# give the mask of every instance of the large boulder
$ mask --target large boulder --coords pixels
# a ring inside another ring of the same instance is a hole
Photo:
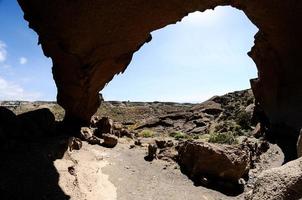
[[[191,178],[196,180],[202,178],[200,177],[205,177],[213,179],[218,179],[236,183],[241,178],[248,173],[249,169],[249,157],[244,149],[238,147],[226,145],[218,145],[204,142],[192,141],[185,141],[177,146],[178,154],[178,162],[184,172]]]
[[[269,169],[263,172],[259,175],[255,183],[254,189],[246,197],[246,199],[251,200],[257,200],[261,199],[270,200],[297,200],[302,198],[302,158],[289,162],[281,167]]]
[[[55,118],[53,114],[49,109],[45,108],[41,109],[40,109],[24,113],[17,116],[18,130],[18,137],[22,137],[31,138],[48,135],[51,135],[55,133]]]

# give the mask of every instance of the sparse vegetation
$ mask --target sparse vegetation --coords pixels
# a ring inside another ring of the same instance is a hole
[[[214,132],[215,133],[211,133],[208,141],[209,142],[213,143],[226,144],[232,145],[233,144],[237,144],[238,142],[234,134],[231,132],[218,133]]]
[[[193,139],[199,139],[203,140],[208,141],[208,140],[210,136],[210,134],[204,134],[200,135],[195,135],[199,137],[198,138],[194,137]]]
[[[180,131],[176,131],[169,134],[170,137],[174,137],[176,139],[189,139],[190,137],[190,136]]]
[[[242,111],[238,113],[237,116],[236,121],[241,127],[245,129],[249,129],[251,125],[251,118],[250,114],[247,113],[243,111]]]
[[[137,136],[146,138],[153,137],[155,136],[155,132],[151,130],[143,130],[139,133],[137,134],[139,135]]]

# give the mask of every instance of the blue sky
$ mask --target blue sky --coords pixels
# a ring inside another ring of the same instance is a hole
[[[134,56],[125,73],[117,76],[110,82],[102,92],[106,100],[155,101],[199,102],[207,99],[214,95],[219,95],[236,90],[250,88],[249,79],[257,76],[255,64],[246,54],[254,44],[254,36],[258,30],[241,11],[228,7],[218,7],[214,10],[192,13],[176,24],[168,26],[162,29],[152,32],[153,40],[149,43],[144,45]],[[37,42],[37,34],[28,28],[28,24],[23,18],[23,14],[15,0],[0,0],[0,100],[9,100],[13,99],[24,100],[55,100],[56,94],[56,89],[51,72],[51,59],[46,58]]]

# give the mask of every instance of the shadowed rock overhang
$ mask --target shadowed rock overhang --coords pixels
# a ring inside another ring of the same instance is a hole
[[[34,0],[18,0],[24,12],[24,18],[29,22],[29,26],[37,32],[45,55],[52,58],[53,64],[53,74],[58,90],[57,102],[66,110],[66,120],[72,120],[89,121],[99,105],[99,97],[98,92],[112,79],[114,75],[124,71],[130,62],[134,53],[145,43],[152,39],[150,33],[167,25],[175,23],[191,12],[212,9],[218,6],[229,5],[244,11],[245,15],[260,29],[255,38],[255,45],[249,54],[256,64],[258,71],[258,79],[252,80],[251,84],[256,100],[264,109],[272,124],[282,123],[297,129],[302,126],[302,93],[301,40],[302,1],[292,0],[209,0],[159,0],[155,1],[141,0],[129,0],[125,1],[117,0]]]

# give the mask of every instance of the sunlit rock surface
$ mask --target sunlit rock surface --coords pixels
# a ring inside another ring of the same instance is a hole
[[[133,54],[146,42],[151,40],[150,32],[162,28],[168,24],[172,24],[180,20],[189,13],[196,11],[202,11],[224,5],[230,5],[244,11],[247,17],[260,29],[256,36],[255,45],[249,54],[256,64],[258,69],[259,78],[251,82],[256,99],[262,105],[272,124],[281,123],[296,128],[301,127],[302,121],[302,80],[300,76],[302,72],[300,54],[302,28],[300,27],[302,2],[294,0],[279,0],[271,1],[255,0],[251,1],[241,0],[189,0],[159,0],[155,1],[131,0],[126,1],[114,0],[109,1],[99,0],[80,1],[56,0],[18,0],[25,14],[25,19],[29,22],[29,26],[37,32],[45,55],[53,59],[53,74],[58,90],[58,102],[66,111],[66,120],[87,122],[96,111],[100,103],[98,92],[112,79],[114,75],[124,71],[130,62]]]

